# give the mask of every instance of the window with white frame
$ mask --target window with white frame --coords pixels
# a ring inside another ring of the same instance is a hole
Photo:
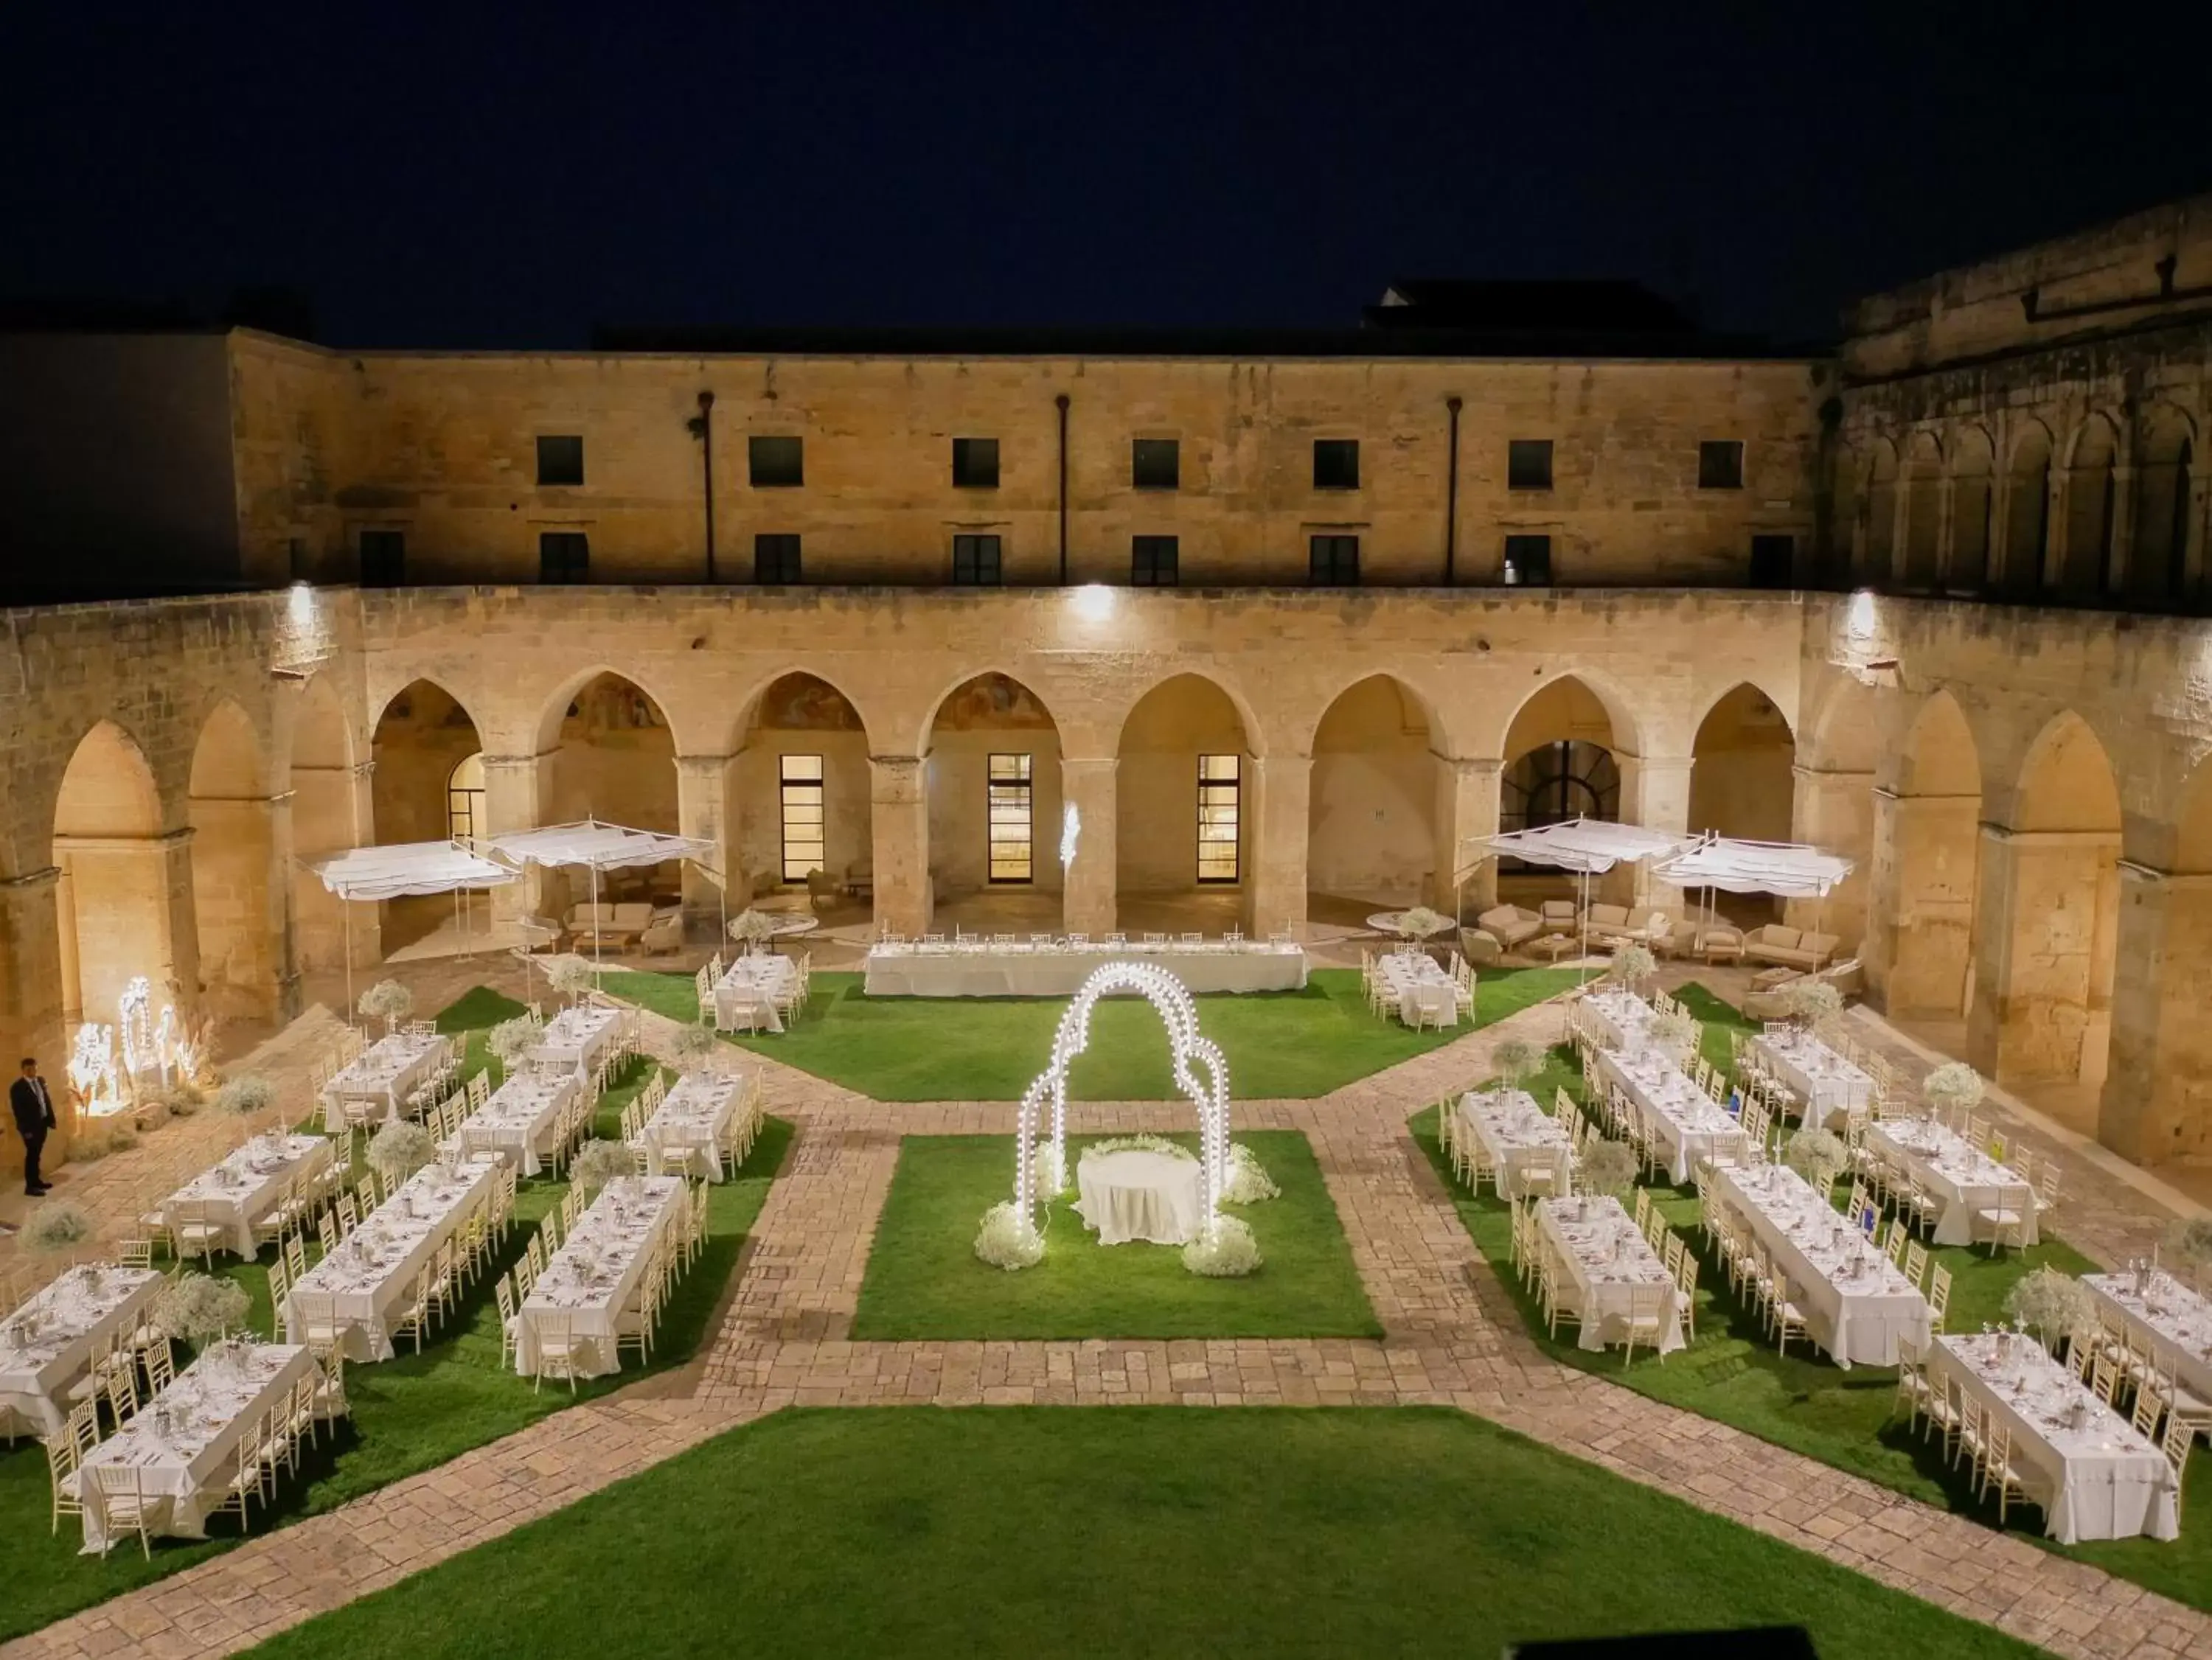
[[[989,881],[994,883],[1024,883],[1033,880],[1032,756],[1029,754],[991,754],[988,758],[988,804]]]
[[[781,879],[787,882],[804,881],[811,871],[826,869],[823,758],[819,754],[784,754],[779,764],[781,820]]]
[[[1237,754],[1199,755],[1198,760],[1197,815],[1197,881],[1201,884],[1234,883],[1239,880],[1241,757]]]

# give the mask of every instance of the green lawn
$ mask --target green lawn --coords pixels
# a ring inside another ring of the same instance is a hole
[[[320,1451],[304,1450],[301,1478],[281,1489],[274,1512],[256,1512],[255,1533],[325,1511],[512,1433],[572,1403],[565,1385],[533,1392],[531,1381],[501,1367],[494,1281],[520,1252],[535,1222],[560,1200],[566,1184],[543,1178],[525,1183],[517,1193],[517,1225],[503,1259],[469,1293],[454,1318],[416,1355],[346,1370],[352,1422],[325,1433]],[[27,1439],[0,1454],[0,1536],[9,1540],[13,1560],[0,1605],[0,1640],[15,1636],[235,1546],[231,1522],[207,1542],[156,1541],[150,1564],[129,1541],[106,1560],[79,1555],[81,1525],[64,1518],[58,1538],[49,1534],[49,1485],[43,1449]],[[710,1189],[710,1243],[668,1305],[652,1372],[685,1364],[710,1330],[741,1248],[791,1138],[790,1124],[770,1118],[738,1179]],[[229,1259],[222,1271],[248,1288],[258,1329],[273,1330],[266,1273],[273,1249],[252,1263]],[[596,1128],[605,1136],[618,1135],[620,1107],[645,1080],[647,1063],[640,1061],[600,1104]],[[644,1375],[634,1363],[618,1377],[580,1385],[577,1398],[591,1399]],[[495,1006],[478,999],[465,1013],[503,1018]],[[471,1040],[471,1069],[483,1063],[480,1033]]]
[[[1016,1100],[1050,1059],[1053,1036],[1068,1000],[867,997],[859,974],[816,972],[806,1013],[783,1035],[733,1036],[730,1041],[884,1101]],[[1199,997],[1200,1027],[1224,1051],[1235,1096],[1247,1100],[1316,1097],[1466,1034],[1467,1028],[1417,1033],[1367,1011],[1357,969],[1321,969],[1302,991]],[[1095,1011],[1089,1049],[1071,1070],[1071,1092],[1086,1100],[1164,1100],[1176,1096],[1158,1018],[1140,998],[1103,1000]],[[1574,984],[1573,969],[1486,969],[1478,978],[1475,1025],[1488,1025]],[[679,1021],[698,1017],[693,981],[683,975],[610,972],[602,978],[606,991]]]
[[[1187,1271],[1179,1248],[1137,1244],[1101,1247],[1073,1210],[1073,1190],[1051,1203],[1044,1261],[1012,1274],[978,1261],[971,1247],[983,1211],[1011,1193],[1014,1138],[1002,1136],[906,1136],[865,1273],[853,1334],[856,1339],[986,1339],[1380,1336],[1337,1215],[1308,1140],[1297,1131],[1248,1130],[1235,1136],[1257,1155],[1283,1190],[1277,1199],[1229,1209],[1250,1222],[1265,1260],[1257,1273],[1243,1279],[1208,1279]],[[1070,1136],[1070,1160],[1099,1136]],[[1195,1148],[1195,1134],[1174,1138]]]
[[[1435,1108],[1411,1121],[1415,1140],[1453,1193],[1457,1213],[1482,1255],[1492,1264],[1540,1348],[1565,1364],[1604,1375],[1655,1399],[1711,1418],[1929,1504],[1996,1525],[1996,1507],[1977,1506],[1963,1477],[1944,1468],[1940,1451],[1892,1422],[1895,1371],[1860,1366],[1845,1372],[1800,1349],[1782,1359],[1757,1322],[1731,1295],[1719,1259],[1698,1234],[1699,1204],[1691,1190],[1655,1189],[1655,1203],[1700,1259],[1695,1342],[1660,1364],[1643,1360],[1624,1372],[1618,1350],[1595,1354],[1577,1348],[1571,1331],[1555,1342],[1545,1336],[1536,1300],[1522,1290],[1510,1263],[1509,1209],[1491,1192],[1472,1199],[1453,1180],[1437,1143]],[[2180,1540],[2164,1543],[2144,1539],[2051,1548],[2199,1608],[2212,1609],[2212,1457],[2201,1445],[2191,1458]],[[1984,1251],[1931,1247],[1931,1257],[1954,1275],[1948,1329],[1970,1331],[2001,1319],[2004,1293],[2028,1269],[2046,1263],[2069,1273],[2093,1271],[2094,1264],[2048,1233],[2037,1249],[1993,1259]],[[1717,1061],[1726,1059],[1725,1024],[1742,1018],[1701,988],[1692,986],[1680,997],[1708,1025],[1705,1047]],[[1580,1098],[1579,1077],[1568,1049],[1561,1045],[1528,1087],[1548,1110],[1557,1086]],[[2014,1511],[2008,1530],[2045,1544],[2040,1511]]]
[[[279,1660],[420,1653],[587,1660],[632,1647],[665,1656],[1042,1655],[1494,1656],[1523,1639],[1802,1623],[1826,1660],[2028,1657],[2039,1651],[1819,1558],[1449,1409],[890,1409],[785,1411],[718,1438],[549,1517],[274,1639],[255,1652]]]

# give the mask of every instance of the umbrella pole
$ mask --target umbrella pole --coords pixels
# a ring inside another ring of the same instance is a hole
[[[348,900],[344,906],[346,936],[345,957],[347,1019],[349,1025],[352,1020],[354,1006],[351,924],[351,900]]]

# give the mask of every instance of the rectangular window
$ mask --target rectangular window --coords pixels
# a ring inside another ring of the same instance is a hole
[[[802,438],[787,436],[751,436],[747,439],[749,479],[752,488],[800,488],[804,482],[804,441]]]
[[[1508,470],[1508,488],[1516,490],[1549,491],[1553,487],[1553,440],[1543,439],[1514,439],[1509,441]]]
[[[1132,482],[1134,488],[1146,489],[1175,490],[1179,488],[1179,440],[1173,439],[1138,439],[1132,440]]]
[[[786,585],[801,582],[801,537],[796,533],[774,533],[755,535],[755,581],[765,585]]]
[[[1312,585],[1357,585],[1358,579],[1359,538],[1355,535],[1330,534],[1312,536],[1310,539],[1310,579]]]
[[[1750,585],[1755,588],[1789,589],[1794,584],[1794,537],[1787,534],[1759,534],[1751,538]]]
[[[580,487],[584,482],[583,439],[579,435],[538,436],[536,440],[537,482],[539,487]]]
[[[358,534],[359,580],[364,587],[398,587],[404,584],[404,534],[401,530],[387,529],[363,530]]]
[[[1548,535],[1534,534],[1508,535],[1504,540],[1503,580],[1506,585],[1549,585],[1552,581],[1552,539]]]
[[[811,871],[826,869],[823,758],[818,754],[786,754],[780,758],[779,771],[781,821],[781,881],[787,882],[804,881]]]
[[[1740,440],[1711,440],[1699,443],[1698,487],[1702,489],[1738,490],[1743,488],[1743,445]]]
[[[547,531],[540,534],[540,581],[544,584],[581,584],[588,579],[588,540],[586,533],[573,531]]]
[[[1028,754],[993,754],[988,756],[988,806],[989,881],[993,883],[1028,883],[1032,878],[1031,755]]]
[[[1359,488],[1359,442],[1356,439],[1316,439],[1313,445],[1313,488],[1351,490]]]
[[[952,441],[952,482],[954,488],[989,489],[998,488],[1000,482],[999,440],[994,439],[975,438],[955,438]]]
[[[995,534],[960,534],[954,536],[952,580],[955,585],[1000,585],[1001,582],[1001,537]]]
[[[1235,883],[1240,876],[1240,755],[1231,754],[1198,756],[1197,881],[1201,884]]]
[[[1132,540],[1131,583],[1136,586],[1176,586],[1178,580],[1179,538],[1173,536],[1136,536]]]

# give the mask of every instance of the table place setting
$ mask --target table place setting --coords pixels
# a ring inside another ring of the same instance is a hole
[[[1624,1052],[1643,1051],[1650,1044],[1651,1026],[1658,1016],[1650,1003],[1626,987],[1607,981],[1595,984],[1579,1000],[1583,1016],[1599,1027],[1600,1045],[1604,1048]]]
[[[67,1417],[67,1391],[87,1371],[96,1341],[127,1326],[136,1329],[165,1283],[157,1270],[91,1263],[66,1269],[0,1322],[0,1433],[52,1435]]]
[[[762,1029],[780,1033],[784,1028],[777,1002],[798,979],[798,966],[793,959],[778,954],[743,955],[733,960],[713,989],[716,1029]]]
[[[663,1164],[678,1165],[690,1173],[703,1173],[714,1183],[723,1180],[723,1157],[730,1146],[739,1106],[749,1099],[750,1081],[736,1075],[695,1072],[682,1076],[649,1117],[631,1144],[647,1152],[651,1174],[664,1174]]]
[[[538,1041],[528,1056],[532,1063],[566,1066],[579,1071],[590,1071],[615,1039],[622,1013],[619,1009],[579,1004],[560,1010],[543,1030]]]
[[[325,1128],[334,1133],[344,1128],[350,1118],[349,1107],[356,1104],[381,1105],[386,1119],[402,1116],[407,1098],[447,1054],[447,1039],[434,1033],[400,1032],[381,1037],[330,1079],[324,1088]]]
[[[1809,1031],[1790,1024],[1770,1024],[1762,1033],[1747,1040],[1750,1054],[1764,1059],[1770,1069],[1779,1074],[1808,1106],[1808,1117],[1816,1124],[1825,1124],[1834,1116],[1868,1106],[1875,1097],[1872,1076]]]
[[[1392,951],[1375,959],[1374,973],[1382,980],[1396,1007],[1401,1022],[1410,1027],[1426,1021],[1443,1026],[1456,1026],[1459,1018],[1457,988],[1448,972],[1425,952]]]
[[[218,1214],[210,1218],[227,1224],[230,1233],[228,1249],[244,1257],[252,1257],[257,1248],[252,1230],[282,1202],[287,1183],[298,1177],[313,1177],[329,1166],[334,1160],[334,1143],[321,1136],[273,1132],[257,1136],[167,1197],[162,1206],[166,1219],[173,1229],[179,1205],[199,1204],[213,1207]]]
[[[1682,1347],[1678,1288],[1661,1258],[1617,1198],[1580,1196],[1539,1201],[1539,1224],[1574,1283],[1580,1317],[1578,1347],[1595,1351],[1620,1341],[1620,1324],[1630,1312],[1630,1292],[1644,1287],[1664,1287],[1665,1323],[1656,1345],[1660,1354],[1672,1353]]]
[[[1601,1072],[1611,1075],[1620,1085],[1652,1132],[1667,1149],[1670,1179],[1678,1184],[1688,1182],[1697,1164],[1710,1158],[1718,1162],[1741,1161],[1746,1151],[1745,1137],[1740,1122],[1699,1088],[1674,1059],[1656,1049],[1626,1051],[1607,1049],[1597,1051]]]
[[[440,1142],[441,1152],[465,1156],[471,1151],[491,1151],[517,1164],[523,1178],[539,1175],[544,1155],[550,1151],[562,1112],[582,1085],[575,1071],[548,1072],[520,1068],[511,1074],[459,1127],[454,1135]]]
[[[1898,1118],[1880,1119],[1867,1129],[1865,1144],[1880,1159],[1910,1175],[1943,1203],[1933,1237],[1938,1245],[1972,1245],[1974,1212],[1999,1207],[2021,1212],[2024,1219],[2020,1242],[2023,1248],[2038,1244],[2037,1198],[2027,1179],[1942,1123],[1928,1118]]]
[[[2079,1281],[2132,1332],[2148,1342],[2155,1364],[2173,1374],[2186,1389],[2200,1396],[2212,1397],[2212,1300],[2158,1265],[2136,1258],[2124,1273],[2085,1275]]]
[[[1899,1269],[1798,1172],[1784,1165],[1717,1167],[1713,1177],[1716,1195],[1744,1219],[1761,1245],[1777,1259],[1790,1284],[1792,1297],[1803,1307],[1812,1339],[1844,1370],[1856,1364],[1890,1366],[1924,1350],[1933,1334],[1933,1316],[1925,1298]]]
[[[618,1320],[641,1278],[652,1243],[680,1215],[687,1189],[682,1178],[671,1176],[615,1178],[578,1219],[567,1240],[553,1253],[518,1313],[514,1365],[522,1376],[536,1373],[539,1351],[534,1320],[545,1313],[569,1316],[572,1338],[577,1342],[576,1376],[591,1378],[619,1371],[616,1342]]]
[[[495,1155],[458,1161],[444,1155],[416,1173],[294,1285],[282,1313],[289,1339],[304,1342],[309,1330],[308,1309],[319,1300],[328,1299],[328,1317],[343,1330],[342,1341],[348,1360],[362,1362],[388,1360],[395,1355],[390,1331],[409,1299],[412,1284],[437,1250],[492,1193],[500,1164]]]
[[[1528,1176],[1540,1172],[1550,1177],[1542,1191],[1557,1197],[1571,1192],[1573,1160],[1570,1127],[1544,1112],[1527,1091],[1498,1089],[1463,1094],[1456,1107],[1462,1126],[1482,1146],[1497,1173],[1500,1194],[1509,1199],[1522,1197]]]

